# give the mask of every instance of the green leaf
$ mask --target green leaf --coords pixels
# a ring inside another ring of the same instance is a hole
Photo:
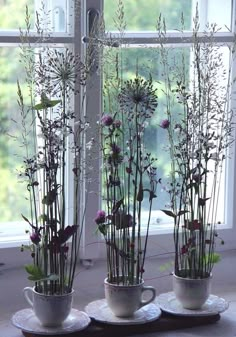
[[[31,226],[32,225],[30,221],[27,219],[29,218],[27,218],[22,214],[21,213],[22,218]]]
[[[48,98],[47,97],[44,93],[42,93],[41,98],[41,103],[38,104],[34,106],[34,109],[37,110],[42,110],[48,108],[54,107],[55,106],[62,101],[60,100],[51,100]]]
[[[172,217],[175,218],[176,218],[176,216],[172,211],[168,210],[160,210],[163,212],[167,215]]]
[[[26,264],[25,269],[30,276],[27,278],[32,281],[37,281],[41,280],[45,278],[45,275],[39,266],[33,265],[27,265]]]
[[[105,237],[107,233],[107,226],[104,224],[100,224],[99,226],[98,224],[98,229],[102,235],[103,234]]]
[[[31,281],[44,281],[48,280],[51,281],[55,281],[59,279],[59,276],[55,274],[48,275],[48,276],[44,274],[40,267],[32,264],[30,265],[26,265],[25,268],[29,275],[28,279]]]
[[[48,218],[46,214],[41,214],[39,217],[39,221],[47,222]]]
[[[55,274],[52,274],[48,276],[47,279],[51,281],[55,281],[59,280],[59,276]]]
[[[218,263],[221,259],[220,255],[217,253],[210,253],[212,254],[207,254],[204,259],[205,264],[213,264]]]

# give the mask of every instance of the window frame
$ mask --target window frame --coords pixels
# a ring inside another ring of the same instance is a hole
[[[97,172],[101,172],[101,163],[98,155],[94,164],[91,179],[92,183],[85,182],[84,189],[88,191],[88,203],[84,229],[82,237],[81,248],[81,259],[86,260],[91,260],[101,258],[105,258],[105,250],[104,244],[94,225],[94,219],[96,211],[99,207],[100,203],[100,198],[99,193],[100,189],[100,185]],[[81,14],[75,17],[74,28],[74,34],[66,33],[53,33],[51,39],[47,40],[47,43],[68,44],[73,44],[75,53],[80,53],[85,58],[87,45],[82,43],[83,37],[88,36],[88,10],[95,9],[99,13],[103,13],[103,0],[81,0]],[[87,86],[87,96],[94,98],[91,100],[87,99],[85,106],[87,110],[79,111],[80,101],[81,97],[75,98],[75,111],[77,111],[79,119],[80,114],[84,114],[90,124],[90,128],[87,135],[88,140],[92,137],[99,139],[99,135],[94,133],[94,128],[101,113],[102,109],[101,85],[102,85],[101,79],[95,71]],[[231,160],[228,166],[226,203],[231,212],[227,212],[227,225],[222,226],[219,230],[220,236],[225,239],[227,250],[236,249],[236,242],[234,239],[236,232],[236,210],[233,206],[236,198],[236,188],[231,182],[231,177],[235,176],[236,167],[235,144]],[[173,251],[173,243],[171,229],[169,229],[150,234],[148,255],[151,256]],[[124,44],[138,45],[145,44],[155,44],[156,35],[151,32],[127,32],[124,36]],[[19,32],[13,31],[0,31],[0,46],[18,46],[20,42]],[[15,256],[19,256],[16,253],[19,249],[20,244],[24,243],[23,237],[21,237],[10,242],[0,242],[0,248],[13,247],[18,247],[13,250]],[[178,33],[174,32],[167,32],[167,44],[176,45],[180,46],[183,42]],[[234,33],[217,33],[216,37],[218,42],[233,43]],[[235,1],[232,0],[233,5],[232,10],[232,23],[235,23],[236,9]],[[186,39],[186,43],[190,43],[190,33],[186,32],[184,35]],[[33,35],[29,37],[31,44],[36,42],[37,38]],[[233,74],[236,75],[236,60],[233,67]],[[111,32],[107,38],[109,40],[112,34],[117,35],[117,32]],[[86,198],[85,192],[81,197],[84,203]],[[69,189],[73,190],[72,181]],[[236,26],[231,28],[236,32]],[[27,236],[24,242],[28,242]],[[98,152],[98,147],[94,149]],[[218,248],[224,250],[225,247]],[[86,148],[83,153],[86,154]],[[8,252],[10,250],[3,250]]]

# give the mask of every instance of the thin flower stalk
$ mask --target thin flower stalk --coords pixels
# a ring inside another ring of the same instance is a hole
[[[85,92],[84,88],[89,71],[86,65],[82,63],[80,57],[75,55],[67,47],[60,51],[53,48],[39,48],[35,54],[27,38],[28,31],[22,35],[21,55],[25,66],[26,79],[29,95],[29,104],[25,102],[22,92],[22,86],[18,80],[18,103],[21,113],[24,138],[25,154],[24,164],[19,176],[26,181],[30,199],[31,212],[29,217],[22,215],[24,219],[30,227],[30,244],[22,246],[22,250],[30,249],[34,264],[26,266],[26,270],[29,274],[29,279],[35,282],[36,290],[45,294],[63,294],[72,291],[77,263],[85,210],[81,210],[82,218],[78,219],[79,196],[82,184],[81,175],[83,163],[81,153],[84,146],[83,142],[87,127],[85,120],[79,120],[76,127],[74,126],[75,118],[73,107],[72,96],[80,91]],[[73,224],[68,224],[67,219],[67,211],[69,207],[66,196],[66,186],[69,174],[74,177],[75,206]],[[74,156],[74,168],[68,173],[67,164],[68,151]],[[40,33],[40,38],[44,39],[45,35],[40,28],[41,22],[37,21],[37,29]],[[33,131],[28,132],[29,123],[31,123]],[[33,60],[33,68],[29,65]],[[29,143],[33,140],[33,146]]]
[[[101,150],[103,161],[103,195],[102,211],[98,211],[95,221],[98,229],[103,236],[106,244],[107,256],[108,280],[113,283],[129,285],[139,283],[143,275],[151,216],[152,202],[156,195],[157,178],[155,165],[156,159],[152,157],[150,153],[146,153],[144,141],[146,125],[152,117],[157,105],[157,98],[156,91],[153,87],[152,79],[144,80],[137,74],[134,79],[123,82],[119,75],[121,66],[120,50],[115,57],[114,76],[105,73],[104,95],[106,99],[104,105],[107,112],[103,114],[99,123],[101,134]],[[145,195],[149,201],[149,208],[147,220],[142,216]],[[143,227],[146,232],[143,245],[141,239]],[[111,71],[111,65],[108,70]]]
[[[200,42],[199,33],[199,22],[198,11],[194,20],[192,47],[192,54],[193,60],[191,64],[192,74],[191,80],[186,80],[184,63],[182,63],[182,72],[173,74],[168,64],[168,55],[167,50],[161,54],[166,65],[163,79],[166,84],[166,90],[167,122],[162,122],[161,127],[166,128],[168,134],[171,164],[170,183],[169,193],[171,202],[171,210],[162,210],[174,219],[175,271],[176,275],[193,278],[202,278],[210,275],[214,264],[219,259],[215,253],[215,242],[217,235],[217,213],[223,164],[227,156],[229,148],[233,141],[233,128],[232,123],[234,112],[228,106],[228,101],[232,86],[231,69],[227,72],[224,66],[221,48],[214,43],[214,36],[220,30],[215,24],[207,25],[204,37]],[[165,36],[165,26],[158,22],[159,38],[161,45],[161,50],[166,48],[162,42]],[[177,116],[174,110],[172,98],[176,98],[176,103],[181,105],[182,111]]]

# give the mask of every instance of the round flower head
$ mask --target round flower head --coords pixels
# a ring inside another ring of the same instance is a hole
[[[113,118],[109,115],[107,114],[103,116],[101,120],[102,124],[105,126],[111,126],[113,122]]]
[[[153,87],[151,81],[146,81],[139,77],[138,77],[133,80],[129,80],[125,82],[123,87],[119,96],[120,105],[125,111],[129,112],[135,108],[137,108],[139,111],[148,112],[152,114],[155,110],[157,106],[157,100],[156,91]]]
[[[170,123],[168,119],[165,119],[161,121],[160,125],[163,129],[167,129],[169,127]]]
[[[37,232],[33,232],[30,236],[30,238],[32,242],[33,243],[37,245],[41,240],[41,235]]]
[[[78,55],[74,55],[68,48],[63,51],[59,51],[54,49],[49,51],[48,50],[47,61],[45,64],[40,58],[40,65],[38,71],[38,80],[40,84],[43,83],[47,88],[49,92],[51,91],[54,95],[64,89],[68,93],[71,91],[75,92],[75,87],[76,83],[84,86],[86,79],[86,70],[85,66],[80,59]]]
[[[105,211],[101,210],[100,209],[97,213],[95,220],[94,220],[96,224],[99,224],[97,225],[104,223],[106,219],[106,215]]]

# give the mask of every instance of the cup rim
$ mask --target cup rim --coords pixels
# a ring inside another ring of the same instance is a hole
[[[74,294],[74,290],[72,287],[72,290],[70,292],[61,294],[47,294],[41,293],[36,290],[36,286],[32,287],[33,294],[34,293],[38,295],[36,296],[51,297],[55,297],[53,298],[60,297],[65,297],[69,295],[73,295]]]
[[[205,273],[205,277],[199,278],[201,277],[195,278],[185,277],[180,275],[176,275],[174,271],[172,274],[174,278],[179,279],[185,280],[189,280],[189,282],[194,282],[211,279],[212,277],[212,273],[208,273],[208,272]],[[183,271],[183,272],[186,270],[180,270],[180,272]]]
[[[107,285],[114,287],[120,287],[125,288],[138,287],[142,286],[144,284],[144,280],[142,278],[141,281],[139,283],[135,284],[121,284],[123,283],[119,284],[110,282],[109,281],[107,276],[104,280],[104,284]]]

